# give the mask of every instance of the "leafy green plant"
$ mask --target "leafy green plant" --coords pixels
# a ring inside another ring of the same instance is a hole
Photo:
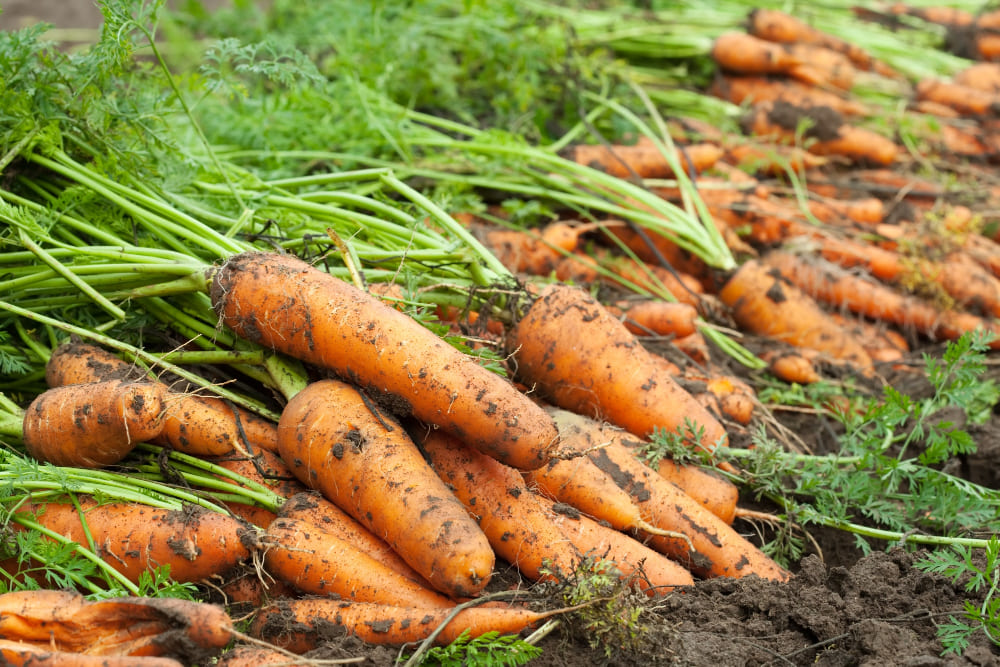
[[[464,631],[459,637],[446,646],[429,648],[423,655],[419,664],[423,667],[518,667],[541,655],[542,649],[527,642],[514,635],[502,635],[497,632],[488,632],[472,639],[468,631]]]

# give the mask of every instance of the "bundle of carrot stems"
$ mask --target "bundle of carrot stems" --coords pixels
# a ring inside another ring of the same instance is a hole
[[[107,143],[48,75],[7,83],[22,107],[5,122],[4,182],[0,192],[0,316],[2,510],[8,534],[2,569],[5,588],[72,588],[92,596],[206,596],[255,613],[246,635],[296,654],[318,647],[332,622],[371,643],[451,642],[464,634],[515,633],[564,612],[486,594],[503,561],[529,582],[558,580],[581,568],[596,568],[655,598],[708,577],[790,578],[790,572],[735,529],[740,471],[725,454],[760,415],[754,389],[718,359],[806,385],[833,368],[867,377],[906,356],[912,342],[993,330],[1000,310],[1000,253],[989,227],[935,184],[904,172],[932,158],[991,153],[997,102],[997,71],[943,53],[915,64],[888,32],[859,48],[841,14],[815,12],[815,27],[779,12],[730,2],[717,10],[675,9],[661,18],[704,28],[664,42],[637,29],[635,12],[572,10],[536,1],[526,6],[549,20],[572,21],[581,45],[605,47],[625,58],[609,66],[640,106],[630,109],[604,89],[580,92],[589,113],[549,145],[406,107],[357,80],[346,85],[376,127],[406,139],[392,151],[368,154],[308,145],[263,148],[210,141],[141,17],[108,13],[107,22],[136,31],[162,89],[171,91],[172,119],[163,125],[108,107]],[[911,92],[915,119],[941,128],[940,144],[928,147],[919,131],[891,133],[872,120],[870,101]],[[674,90],[671,78],[635,59],[709,63],[708,91]],[[147,638],[124,646],[95,639],[93,653],[148,657],[153,666],[191,658]],[[694,461],[642,460],[651,439],[667,434],[688,448]],[[738,135],[662,106],[681,98],[744,129]],[[43,61],[56,53],[27,31],[6,44]],[[553,212],[545,225],[519,225],[513,200]],[[627,128],[633,142],[588,141],[610,119]],[[761,359],[732,335],[737,329],[781,347]],[[927,10],[899,5],[884,12],[911,26],[932,20]],[[82,80],[96,81],[93,57],[58,61]],[[440,198],[434,189],[492,193],[493,202]],[[208,652],[242,634],[227,619],[224,637],[197,638]],[[302,99],[334,104],[334,90],[315,85]],[[955,13],[953,25],[989,27],[988,17]],[[671,343],[671,360],[646,349],[653,339]],[[63,623],[36,610],[24,623]],[[137,145],[153,160],[134,162]]]

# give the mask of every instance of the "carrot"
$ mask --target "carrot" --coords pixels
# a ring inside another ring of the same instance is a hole
[[[335,372],[339,376],[352,379],[374,396],[383,396],[422,421],[438,425],[474,447],[514,467],[526,469],[543,465],[556,441],[555,427],[542,410],[504,379],[475,362],[412,319],[357,288],[292,256],[251,252],[234,256],[215,273],[211,290],[213,303],[223,322],[241,336]]]
[[[84,524],[93,538],[96,553],[131,581],[138,582],[141,574],[163,565],[170,565],[170,577],[177,582],[198,582],[216,573],[228,571],[251,556],[257,545],[256,533],[239,520],[227,515],[206,510],[197,506],[189,506],[182,510],[169,510],[133,503],[120,502],[100,504],[88,497],[80,496],[79,501],[83,516],[74,504],[54,502],[26,504],[13,518],[20,525],[35,522],[81,545],[90,543]]]
[[[861,343],[829,316],[807,293],[783,280],[781,274],[756,260],[748,260],[733,274],[719,292],[720,299],[730,308],[734,320],[745,330],[789,343],[793,345],[823,352],[836,359],[849,362],[861,369],[870,369],[873,363]]]
[[[885,204],[879,199],[874,197],[862,198],[864,199],[846,201],[833,199],[825,199],[821,201],[813,199],[808,200],[807,205],[810,213],[822,222],[829,223],[840,223],[844,221],[857,223],[867,226],[874,226],[881,223],[885,217]]]
[[[431,608],[438,607],[451,607],[455,604],[446,597],[398,573],[369,556],[350,542],[302,520],[285,518],[280,518],[272,522],[263,539],[265,543],[264,561],[267,572],[307,594],[338,597],[351,600]]]
[[[818,83],[821,75],[807,66],[801,58],[793,55],[780,45],[743,32],[731,31],[719,35],[714,41],[710,54],[715,63],[722,69],[733,73],[758,75],[769,74],[786,74],[813,84]]]
[[[267,450],[262,450],[252,457],[230,457],[213,459],[213,463],[261,485],[268,487],[275,493],[283,498],[287,499],[297,494],[308,491],[308,487],[301,483],[278,455]],[[227,502],[226,506],[229,510],[255,526],[266,528],[277,516],[274,511],[254,505],[234,502]],[[224,481],[234,482],[224,477]]]
[[[651,356],[621,322],[583,290],[555,283],[547,286],[508,335],[508,350],[517,366],[517,374],[526,384],[538,386],[539,393],[561,407],[585,414],[602,416],[640,436],[647,436],[659,427],[671,431],[683,427],[688,420],[703,431],[696,445],[710,452],[719,444],[727,444],[726,430],[668,375],[654,368]]]
[[[166,394],[164,386],[152,383],[111,380],[48,389],[36,397],[23,414],[23,440],[28,453],[36,459],[58,465],[97,468],[117,463],[130,453],[138,443],[152,439],[163,430]]]
[[[909,352],[909,345],[904,337],[897,331],[888,328],[883,324],[877,324],[864,319],[846,316],[833,310],[830,315],[846,330],[857,338],[862,343],[872,360],[878,362],[888,362],[900,360]]]
[[[792,168],[796,173],[803,174],[806,170],[817,168],[826,164],[827,160],[822,157],[811,154],[797,146],[769,145],[748,142],[727,147],[725,159],[728,162],[745,169],[777,176],[784,176],[786,168]]]
[[[828,108],[846,116],[864,116],[870,113],[869,108],[855,100],[846,99],[835,92],[818,88],[797,80],[781,77],[744,75],[734,76],[717,72],[707,90],[708,94],[736,104],[760,104],[766,102],[782,101],[802,107]]]
[[[784,580],[791,576],[721,519],[669,481],[665,480],[631,454],[620,449],[600,446],[605,440],[599,422],[565,410],[549,409],[560,429],[562,447],[587,455],[596,465],[610,475],[620,487],[629,493],[649,522],[661,529],[683,534],[687,539],[653,535],[644,536],[644,542],[688,567],[692,572],[706,576],[740,577],[755,574],[768,579]]]
[[[249,634],[290,651],[301,654],[316,648],[332,637],[355,636],[368,643],[379,645],[400,645],[423,641],[442,625],[442,629],[435,639],[435,644],[444,645],[451,643],[465,630],[472,638],[494,631],[504,634],[515,634],[563,610],[536,612],[520,607],[471,607],[459,611],[452,620],[447,621],[452,609],[430,609],[328,599],[301,599],[276,602],[259,610],[250,627]]]
[[[805,147],[809,152],[820,155],[838,155],[855,161],[883,165],[892,164],[896,159],[899,149],[892,140],[872,131],[847,124],[841,115],[832,109],[820,107],[799,107],[781,100],[757,104],[743,121],[744,131],[759,137],[770,137],[793,144],[801,140],[807,140]]]
[[[314,660],[306,659],[298,660],[277,649],[262,646],[243,645],[237,646],[221,655],[218,660],[214,663],[215,667],[264,667],[268,665],[279,665],[283,667],[309,667],[315,664]]]
[[[996,116],[1000,109],[1000,97],[992,93],[958,83],[929,78],[918,81],[915,87],[916,99],[920,101],[928,101],[944,105],[964,115]]]
[[[693,575],[682,566],[625,534],[598,522],[570,507],[541,501],[549,512],[556,516],[555,521],[566,537],[582,554],[611,563],[621,574],[621,578],[633,582],[641,589],[651,595],[661,595],[680,587],[694,584]]]
[[[696,308],[686,303],[647,299],[642,300],[620,301],[606,306],[610,312],[620,318],[630,332],[636,335],[649,335],[681,337],[691,335],[697,331],[698,312]]]
[[[836,265],[805,260],[791,253],[773,251],[761,259],[766,265],[779,271],[782,276],[818,300],[838,308],[844,308],[877,321],[885,321],[904,328],[911,328],[933,339],[957,339],[964,333],[977,330],[997,330],[993,324],[971,314],[952,310],[940,309],[925,301],[912,296],[904,295],[885,285],[856,275]],[[1000,340],[994,340],[990,345],[994,348],[1000,348]]]
[[[352,386],[334,379],[314,382],[288,402],[278,423],[279,446],[282,457],[302,483],[317,490],[385,542],[438,590],[452,597],[473,597],[489,582],[495,555],[485,535],[463,506],[430,467],[397,421],[381,411]]]
[[[411,567],[382,539],[378,537],[334,504],[317,492],[310,491],[291,496],[280,508],[277,516],[305,521],[319,528],[353,544],[375,560],[406,577],[423,584],[427,581]]]
[[[580,556],[534,499],[519,472],[467,447],[447,434],[432,430],[425,433],[419,440],[421,448],[434,470],[462,502],[487,537],[496,554],[517,568],[525,576],[533,580],[551,579],[554,572],[572,573]]]
[[[855,68],[851,61],[843,54],[822,45],[799,42],[793,42],[785,45],[786,49],[791,56],[798,59],[805,64],[799,70],[799,76],[794,69],[788,74],[807,83],[849,91],[853,86],[856,74]],[[804,69],[809,70],[805,77],[800,73]]]
[[[213,594],[209,599],[217,599],[236,617],[258,608],[272,600],[297,596],[300,592],[290,585],[266,575],[262,575],[259,564],[243,563],[232,570],[204,583]]]
[[[572,226],[566,222],[560,221],[548,224],[538,232],[479,225],[473,226],[473,232],[498,258],[508,269],[515,273],[527,273],[533,275],[547,275],[553,271],[557,263],[564,255],[560,250],[571,252],[577,248],[579,237],[583,232],[583,228]]]
[[[11,592],[0,595],[0,637],[9,640],[41,644],[52,650],[103,656],[169,656],[193,662],[208,659],[227,645],[232,638],[233,622],[220,606],[172,598],[121,597],[90,601],[78,593],[43,589]]]
[[[700,279],[709,273],[705,262],[692,253],[683,249],[674,242],[662,235],[650,230],[640,230],[620,221],[608,220],[601,225],[607,233],[616,243],[620,242],[636,254],[639,259],[650,264],[658,264],[661,260],[681,273]]]
[[[633,145],[589,145],[583,144],[574,146],[569,152],[568,157],[576,162],[620,178],[659,179],[675,178],[675,174],[667,159],[654,143],[647,141],[640,141]],[[713,143],[706,142],[677,147],[677,157],[682,168],[700,173],[714,165],[725,153],[719,146]]]
[[[915,17],[925,21],[947,27],[967,26],[973,24],[976,18],[975,14],[965,10],[953,7],[936,6],[922,7],[911,6],[898,1],[889,7],[889,11],[895,15],[903,14]]]
[[[183,667],[183,663],[175,659],[162,657],[113,656],[90,655],[79,653],[54,650],[46,644],[21,642],[12,640],[0,639],[0,658],[5,666],[14,667]]]
[[[220,398],[171,391],[168,397],[163,429],[151,442],[189,454],[201,456],[223,456],[235,450],[243,452],[264,449],[276,451],[276,425],[250,412],[229,404]],[[57,346],[46,365],[46,382],[51,387],[113,379],[148,379],[141,370],[104,349],[84,343],[70,341]]]

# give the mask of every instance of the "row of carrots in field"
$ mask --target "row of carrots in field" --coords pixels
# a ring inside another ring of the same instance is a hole
[[[10,516],[14,530],[39,529],[93,546],[102,558],[133,582],[152,567],[169,564],[171,577],[180,583],[214,581],[229,603],[244,602],[257,609],[249,634],[299,653],[316,647],[333,625],[371,642],[397,644],[418,641],[443,625],[436,641],[448,643],[464,631],[514,633],[555,613],[497,601],[455,612],[457,605],[483,594],[500,558],[532,582],[571,572],[589,557],[607,560],[619,575],[654,596],[693,583],[695,577],[758,575],[779,581],[791,576],[733,528],[738,493],[731,481],[701,468],[662,461],[655,470],[640,459],[646,438],[659,428],[674,430],[694,422],[691,444],[710,452],[727,442],[727,429],[684,389],[613,313],[582,290],[558,283],[541,289],[505,338],[521,386],[487,370],[391,305],[292,256],[257,252],[237,255],[213,271],[211,297],[222,322],[240,336],[305,361],[314,372],[310,384],[287,399],[276,425],[216,398],[174,391],[108,351],[76,341],[55,348],[45,370],[49,388],[25,408],[22,440],[32,457],[66,466],[98,467],[120,463],[143,441],[211,461],[273,491],[274,503],[228,503],[229,515],[195,507],[179,511],[80,496],[71,501],[27,498]],[[13,574],[31,563],[7,562],[4,570]]]

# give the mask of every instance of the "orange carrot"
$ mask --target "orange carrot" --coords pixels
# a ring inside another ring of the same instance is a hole
[[[88,497],[79,496],[83,516],[74,504],[52,502],[27,504],[13,517],[18,524],[33,521],[83,546],[89,543],[84,521],[93,539],[96,553],[130,580],[137,583],[141,574],[163,565],[170,565],[170,577],[177,582],[197,582],[217,573],[228,571],[249,557],[257,544],[256,533],[239,520],[227,515],[192,506],[179,510],[169,510],[133,503],[120,502],[100,504]]]
[[[736,104],[760,104],[766,102],[782,101],[802,107],[827,108],[847,116],[862,116],[870,113],[869,108],[855,100],[847,99],[834,92],[815,87],[800,81],[778,77],[745,75],[735,76],[717,73],[707,90],[708,94]]]
[[[705,262],[692,253],[683,249],[674,242],[662,235],[650,230],[639,230],[619,221],[607,220],[602,226],[610,237],[623,244],[633,252],[643,261],[654,265],[659,264],[661,259],[667,264],[683,274],[688,274],[699,279],[706,275],[708,271]]]
[[[485,535],[463,506],[428,465],[399,423],[372,404],[355,387],[336,380],[323,380],[312,383],[287,402],[278,424],[279,447],[282,458],[304,484],[317,490],[386,542],[414,569],[427,579],[437,590],[453,597],[473,597],[490,581],[495,556]]]
[[[755,574],[768,579],[786,580],[790,575],[721,519],[675,485],[664,479],[629,453],[622,453],[619,449],[599,446],[605,441],[599,422],[565,410],[551,409],[550,413],[559,425],[562,447],[586,454],[600,468],[610,475],[618,485],[629,493],[649,522],[661,529],[685,535],[687,540],[657,535],[645,535],[644,542],[688,567],[692,572],[706,576],[740,577]]]
[[[421,448],[434,470],[462,502],[487,537],[497,555],[518,568],[521,573],[532,580],[551,578],[542,571],[560,571],[566,574],[572,573],[581,557],[535,500],[519,472],[467,447],[447,434],[430,430],[419,439]]]
[[[768,74],[785,74],[802,79],[809,83],[817,83],[821,80],[819,74],[809,68],[801,58],[793,55],[783,46],[770,41],[760,39],[744,32],[730,31],[719,35],[712,44],[711,57],[721,69],[735,73],[759,75]]]
[[[883,324],[877,324],[864,319],[844,315],[838,312],[834,311],[829,314],[846,330],[857,338],[865,348],[871,358],[876,362],[888,362],[900,360],[909,352],[909,346],[905,338],[898,332],[888,328]]]
[[[743,329],[795,345],[823,352],[836,359],[849,362],[861,369],[870,369],[873,363],[861,344],[826,313],[807,293],[783,280],[781,274],[756,260],[748,260],[734,273],[719,292],[719,297],[731,310],[733,318]]]
[[[761,359],[768,363],[768,368],[771,373],[785,382],[804,385],[818,382],[822,379],[815,366],[814,361],[818,355],[812,351],[803,349],[796,351],[767,350],[761,354]]]
[[[296,519],[307,522],[342,539],[351,543],[376,560],[402,575],[423,584],[427,581],[404,561],[388,544],[323,496],[315,492],[303,492],[290,497],[282,506],[278,513],[279,517]]]
[[[580,552],[593,558],[608,561],[621,573],[622,578],[632,581],[641,589],[652,595],[662,595],[681,586],[694,585],[694,580],[690,572],[678,563],[667,558],[625,534],[604,525],[569,507],[557,504],[545,503],[546,508],[556,517],[555,521],[563,533]]]
[[[822,45],[799,42],[793,42],[785,45],[786,49],[791,56],[800,60],[804,65],[798,69],[799,75],[794,69],[788,74],[805,82],[827,87],[828,86],[847,91],[851,89],[854,83],[856,71],[854,66],[848,57],[841,53]],[[801,75],[801,70],[809,70],[805,76]]]
[[[515,273],[527,273],[533,275],[547,275],[553,271],[555,266],[564,255],[560,250],[571,252],[577,248],[579,236],[583,233],[583,228],[573,226],[561,220],[545,226],[539,232],[480,225],[473,226],[473,232],[498,258],[508,269]]]
[[[315,664],[315,660],[305,659],[298,660],[277,649],[263,646],[240,645],[222,654],[215,663],[215,667],[264,667],[270,665],[279,665],[283,667],[309,667]]]
[[[261,485],[268,487],[276,494],[286,499],[308,490],[295,476],[278,455],[266,450],[262,450],[253,457],[231,457],[214,459],[213,463]],[[276,517],[275,512],[265,508],[249,504],[230,502],[225,504],[229,510],[255,526],[266,528]],[[222,478],[226,481],[233,482],[227,478]]]
[[[667,159],[654,143],[647,141],[641,141],[633,145],[577,145],[571,149],[569,156],[573,161],[621,178],[659,179],[674,178],[675,174]],[[715,143],[701,143],[677,147],[677,157],[682,168],[700,172],[711,167],[725,152]]]
[[[219,576],[205,583],[212,595],[210,599],[218,599],[235,617],[256,609],[272,600],[298,596],[299,592],[292,586],[263,574],[256,564],[241,564],[234,569]]]
[[[786,168],[791,168],[797,173],[802,174],[808,169],[812,169],[823,166],[827,162],[825,158],[811,154],[797,146],[773,145],[746,142],[737,145],[728,147],[726,153],[726,161],[735,165],[756,172],[763,172],[771,175],[784,176]]]
[[[959,8],[940,6],[919,7],[911,6],[898,1],[889,7],[889,11],[895,15],[903,14],[916,17],[928,22],[947,27],[967,26],[973,24],[976,18],[975,14]]]
[[[243,337],[330,370],[357,383],[374,396],[383,396],[420,420],[440,426],[485,453],[518,468],[529,469],[544,464],[557,437],[553,425],[542,410],[505,380],[455,349],[419,323],[357,288],[292,256],[252,252],[234,256],[218,269],[212,284],[213,303],[222,321]]]
[[[492,630],[504,634],[515,634],[563,611],[536,612],[520,607],[472,607],[458,611],[454,619],[445,623],[452,609],[429,609],[327,599],[301,599],[277,602],[260,609],[249,629],[249,634],[290,651],[301,654],[316,648],[333,636],[355,636],[370,644],[383,645],[399,645],[420,642],[428,637],[442,625],[442,630],[435,639],[435,644],[448,645],[466,630],[472,639]]]
[[[888,322],[904,329],[911,328],[933,339],[957,339],[964,333],[976,330],[992,330],[1000,332],[993,324],[971,314],[938,308],[916,297],[905,295],[880,283],[856,275],[838,266],[805,260],[791,253],[772,251],[762,259],[766,265],[779,271],[781,275],[813,297],[834,307],[843,308],[878,321]],[[994,348],[1000,348],[1000,338],[989,345]]]
[[[708,451],[729,441],[725,429],[668,375],[655,369],[651,356],[623,324],[583,290],[559,284],[547,286],[508,335],[508,350],[517,366],[517,375],[527,384],[537,386],[541,394],[560,407],[595,416],[600,415],[640,436],[647,436],[659,427],[673,432],[689,421],[703,431],[697,445]]]
[[[250,412],[229,404],[219,398],[178,392],[170,392],[162,432],[150,442],[194,455],[205,456],[223,456],[235,450],[243,452],[260,449],[276,451],[276,428],[273,423]],[[55,349],[46,365],[46,382],[50,387],[112,379],[149,380],[140,369],[103,349],[92,345],[71,341],[61,345]]]
[[[138,443],[150,440],[163,431],[166,391],[163,386],[155,383],[111,380],[48,389],[37,396],[23,413],[23,440],[28,453],[36,459],[58,465],[97,468],[117,463],[130,453]]]
[[[1000,110],[1000,97],[992,93],[958,83],[928,78],[917,82],[915,89],[917,101],[929,101],[944,105],[964,115],[996,115]]]
[[[686,303],[647,299],[642,300],[620,301],[607,306],[610,312],[620,318],[631,333],[638,335],[649,335],[681,337],[691,335],[697,331],[698,312],[696,308]]]
[[[810,213],[822,222],[829,223],[854,222],[869,226],[873,226],[881,223],[885,216],[885,206],[881,199],[869,197],[858,200],[847,200],[825,199],[821,201],[813,199],[808,200],[807,205]]]
[[[431,608],[455,606],[451,600],[380,563],[350,542],[302,520],[285,518],[280,518],[272,522],[263,539],[265,544],[264,559],[266,570],[275,577],[292,585],[307,594],[338,597],[351,600]]]

